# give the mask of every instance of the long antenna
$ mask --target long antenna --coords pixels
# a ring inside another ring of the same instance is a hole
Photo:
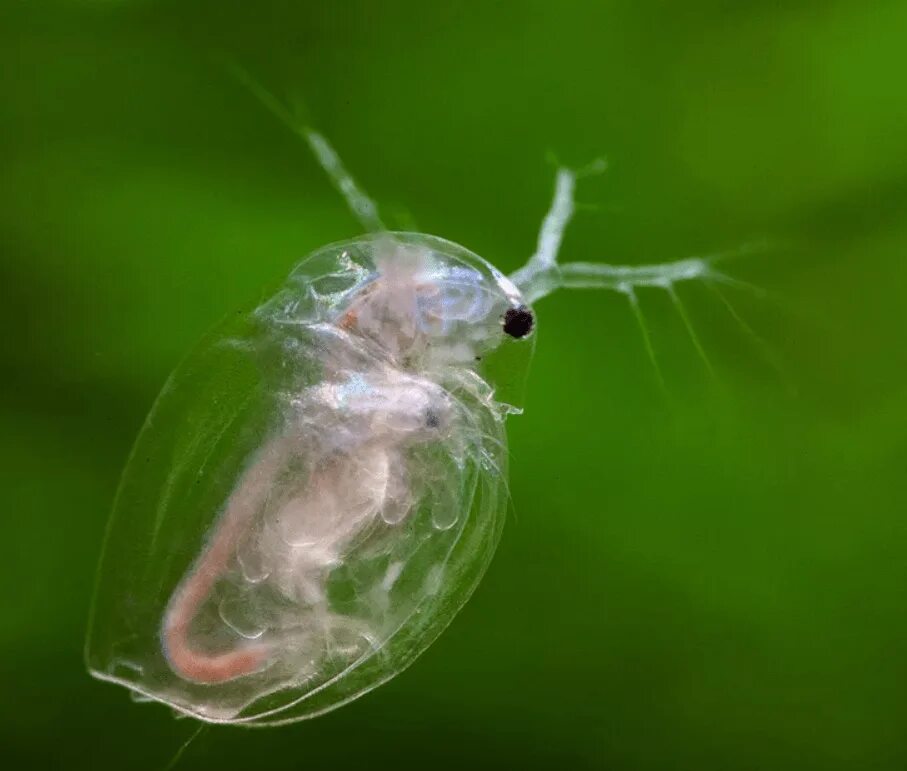
[[[524,266],[511,275],[511,279],[522,291],[528,302],[532,302],[557,288],[561,284],[557,279],[557,258],[566,228],[575,213],[575,202],[574,197],[576,174],[570,169],[563,167],[557,170],[554,195],[550,207],[543,220],[538,237],[536,251]]]
[[[602,263],[573,262],[559,265],[557,259],[565,231],[576,209],[574,194],[577,179],[587,174],[603,171],[604,161],[597,162],[578,172],[565,167],[558,167],[553,197],[540,229],[536,250],[524,266],[509,276],[528,302],[534,302],[561,288],[610,290],[624,295],[628,300],[641,331],[648,356],[654,366],[659,383],[664,389],[664,380],[656,358],[651,336],[636,293],[638,288],[649,287],[665,291],[681,319],[695,349],[710,374],[714,375],[713,367],[675,286],[683,282],[701,280],[713,285],[720,284],[750,288],[747,284],[731,277],[716,268],[715,264],[730,257],[740,256],[764,249],[765,243],[751,243],[730,252],[667,262],[633,266]]]
[[[574,262],[558,265],[557,258],[565,231],[575,212],[575,189],[577,178],[605,170],[604,161],[600,160],[577,172],[565,167],[558,168],[552,200],[541,226],[535,252],[523,267],[511,274],[510,278],[520,289],[527,301],[534,302],[561,288],[606,289],[626,294],[627,288],[654,287],[666,289],[680,282],[707,278],[725,282],[734,281],[714,268],[714,262],[733,256],[740,256],[765,246],[760,244],[750,244],[729,253],[683,259],[670,262],[634,266],[599,263]]]
[[[528,302],[541,298],[562,285],[557,264],[557,259],[566,229],[572,219],[576,209],[575,198],[575,188],[577,179],[586,176],[603,172],[607,166],[605,159],[598,159],[583,169],[575,170],[565,167],[559,167],[556,176],[555,189],[551,204],[543,220],[538,237],[536,250],[525,265],[509,277],[521,289]]]
[[[312,128],[295,112],[290,110],[287,106],[243,68],[229,59],[225,64],[232,75],[254,95],[262,104],[294,133],[305,141],[334,186],[344,198],[350,210],[364,228],[370,232],[379,232],[387,229],[380,217],[376,203],[358,184],[343,164],[338,154],[324,136]]]

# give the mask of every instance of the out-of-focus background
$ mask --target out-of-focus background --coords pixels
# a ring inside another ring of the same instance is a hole
[[[626,299],[603,293],[563,293],[540,302],[538,345],[524,413],[510,422],[513,509],[497,557],[477,594],[448,631],[410,670],[372,694],[323,718],[276,730],[210,729],[191,744],[176,768],[324,768],[881,769],[907,768],[907,387],[907,287],[907,5],[903,1],[671,2],[203,2],[136,0],[5,1],[0,14],[0,265],[2,280],[2,582],[5,598],[0,620],[0,757],[28,768],[163,768],[194,728],[159,706],[133,704],[124,690],[88,678],[80,651],[105,521],[131,443],[168,372],[206,329],[235,308],[254,302],[309,250],[359,230],[302,144],[226,74],[223,58],[238,60],[281,95],[306,101],[310,113],[393,221],[463,243],[508,271],[528,256],[553,183],[550,154],[576,166],[606,154],[609,173],[581,182],[582,211],[564,244],[564,259],[637,263],[727,250],[764,238],[766,249],[724,265],[731,274],[766,290],[677,288],[712,365],[711,375],[664,292],[639,293],[668,392],[663,395]]]

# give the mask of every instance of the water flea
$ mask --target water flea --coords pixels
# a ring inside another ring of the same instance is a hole
[[[575,212],[574,187],[582,173],[560,167],[534,252],[522,267],[508,275],[467,248],[434,235],[387,230],[376,204],[350,175],[333,146],[245,73],[236,73],[264,104],[305,141],[366,232],[357,237],[318,249],[293,267],[283,285],[250,312],[240,311],[210,333],[174,372],[157,399],[126,467],[108,529],[93,608],[86,656],[91,674],[205,722],[273,726],[323,714],[371,690],[403,670],[439,635],[470,596],[484,573],[503,529],[508,498],[506,420],[521,410],[521,395],[533,350],[537,320],[533,305],[559,289],[604,289],[627,298],[660,381],[656,347],[642,311],[638,290],[667,292],[705,368],[713,368],[675,286],[688,281],[736,285],[716,268],[717,257],[635,266],[557,261],[564,233]]]

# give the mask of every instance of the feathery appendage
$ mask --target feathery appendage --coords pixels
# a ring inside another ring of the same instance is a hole
[[[291,109],[235,62],[227,62],[228,68],[236,79],[243,85],[273,114],[292,131],[304,140],[333,185],[343,197],[352,213],[367,232],[379,232],[386,229],[380,217],[376,203],[359,185],[343,164],[339,156],[327,139],[308,125],[301,117],[302,109]]]
[[[576,211],[575,194],[576,181],[583,173],[560,167],[557,173],[553,198],[540,230],[536,251],[523,267],[511,274],[510,278],[519,287],[527,301],[534,302],[560,289],[603,289],[621,293],[627,298],[642,335],[644,346],[660,386],[664,389],[665,381],[657,359],[650,328],[641,307],[637,291],[641,288],[652,288],[666,292],[682,322],[694,348],[709,374],[714,377],[714,368],[689,314],[675,288],[682,282],[700,282],[709,286],[716,292],[733,320],[773,367],[780,372],[779,357],[740,315],[718,287],[722,286],[748,291],[760,297],[768,295],[763,289],[731,276],[716,267],[719,262],[766,250],[766,242],[752,242],[731,251],[667,262],[638,265],[619,265],[604,263],[572,262],[558,265],[557,258],[566,228]]]
[[[665,385],[649,326],[643,313],[636,290],[642,288],[656,288],[667,293],[683,324],[694,348],[710,375],[714,376],[714,369],[689,315],[675,288],[677,284],[694,281],[707,284],[717,292],[719,285],[749,291],[758,296],[767,296],[763,289],[731,276],[717,269],[716,264],[729,258],[744,256],[767,248],[765,243],[750,243],[732,251],[701,257],[692,257],[674,261],[640,265],[576,262],[558,264],[557,260],[566,230],[576,211],[575,189],[578,178],[603,172],[607,166],[605,159],[597,159],[582,169],[575,169],[559,166],[556,175],[554,195],[539,232],[536,250],[524,266],[511,274],[510,278],[521,291],[527,302],[534,302],[560,289],[603,289],[618,292],[627,298],[642,335],[645,348],[663,390]],[[237,80],[250,90],[266,108],[305,141],[334,186],[344,198],[350,210],[368,232],[377,232],[386,230],[375,203],[357,183],[327,139],[299,117],[303,110],[292,110],[236,63],[228,61],[227,66]],[[725,295],[717,293],[731,317],[774,369],[781,371],[778,355],[739,314]]]

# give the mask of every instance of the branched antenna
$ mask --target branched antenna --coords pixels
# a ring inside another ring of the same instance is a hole
[[[227,61],[226,66],[236,79],[251,91],[254,96],[273,114],[291,130],[305,141],[334,186],[344,198],[350,210],[368,232],[378,232],[386,229],[379,215],[377,205],[356,182],[344,166],[339,156],[327,139],[300,119],[298,109],[293,111],[255,79],[244,69],[233,61]]]
[[[573,171],[565,168],[560,168],[557,173],[554,196],[549,210],[543,220],[538,237],[536,250],[524,267],[511,277],[518,286],[530,286],[545,274],[555,269],[557,257],[566,227],[572,218],[575,211],[574,196],[576,177]]]
[[[606,168],[605,159],[598,159],[583,169],[575,170],[560,166],[557,171],[554,195],[549,209],[543,220],[538,237],[536,250],[525,266],[514,273],[511,277],[515,284],[520,287],[527,300],[531,302],[555,290],[561,285],[557,280],[558,275],[557,258],[566,228],[576,211],[575,192],[576,180],[581,177],[604,172]]]
[[[576,181],[581,175],[604,170],[604,163],[599,161],[583,171],[577,172],[565,167],[558,168],[553,198],[540,230],[536,251],[524,266],[510,276],[529,302],[536,301],[561,288],[611,290],[626,296],[641,331],[646,352],[655,370],[659,384],[664,388],[665,382],[658,364],[648,325],[642,311],[636,290],[647,287],[661,290],[667,293],[684,326],[697,353],[710,375],[714,375],[714,369],[689,315],[675,288],[677,284],[689,281],[703,281],[714,288],[721,284],[765,295],[764,290],[728,275],[716,268],[716,264],[724,260],[745,255],[765,248],[765,243],[750,243],[733,251],[660,263],[633,266],[602,263],[575,262],[558,265],[557,258],[566,228],[576,211],[575,194]],[[725,304],[749,337],[765,348],[765,343],[737,314],[722,294]]]

